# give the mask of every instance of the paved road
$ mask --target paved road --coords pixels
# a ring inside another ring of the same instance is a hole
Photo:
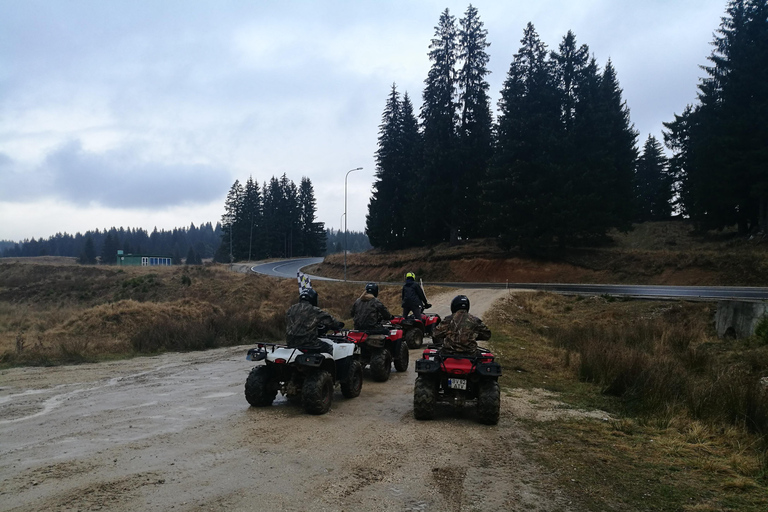
[[[442,286],[458,288],[474,288],[532,290],[541,290],[562,293],[597,295],[603,294],[645,298],[678,298],[711,299],[768,300],[768,287],[725,287],[679,286],[626,285],[606,284],[572,284],[550,283],[507,283],[425,282],[424,285]],[[296,278],[297,272],[303,267],[322,262],[323,258],[302,258],[262,264],[251,268],[252,272],[280,277]],[[337,280],[318,276],[309,276],[314,280]],[[385,284],[401,285],[397,283],[380,283]],[[363,281],[348,281],[362,283]]]

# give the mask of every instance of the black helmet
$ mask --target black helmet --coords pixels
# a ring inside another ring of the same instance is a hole
[[[379,289],[378,284],[374,283],[368,283],[365,288],[365,291],[369,293],[375,297],[377,297]]]
[[[467,296],[463,295],[458,295],[451,301],[451,312],[454,313],[461,309],[465,310],[469,313],[470,306],[470,302]]]
[[[318,295],[315,290],[310,288],[311,289],[306,289],[300,292],[299,299],[301,301],[306,301],[313,305],[313,306],[317,306],[318,302]]]

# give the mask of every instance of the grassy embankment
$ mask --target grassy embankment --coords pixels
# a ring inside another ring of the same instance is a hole
[[[168,351],[194,350],[251,343],[257,340],[281,340],[284,335],[286,309],[297,300],[298,287],[295,280],[283,280],[231,272],[224,266],[143,268],[92,267],[60,262],[42,264],[34,260],[7,263],[0,260],[0,365],[47,364],[71,363]],[[348,323],[349,308],[361,291],[359,285],[319,282],[314,284],[320,295],[320,306]],[[396,295],[400,290],[382,290],[382,298],[389,306],[399,305]]]
[[[556,398],[539,391],[526,396],[534,409],[547,400],[556,413],[549,420],[519,418],[533,433],[536,441],[530,453],[552,468],[563,486],[593,511],[616,510],[765,511],[768,507],[768,391],[758,381],[768,375],[768,341],[764,336],[728,342],[716,338],[713,326],[714,303],[625,301],[605,297],[573,297],[542,293],[512,294],[487,320],[494,332],[493,345],[506,371],[502,381],[506,390],[549,390]],[[599,409],[607,412],[603,417],[557,414],[558,409]]]
[[[570,249],[536,257],[501,250],[491,241],[477,241],[453,247],[446,245],[392,252],[374,250],[364,253],[347,255],[348,279],[373,279],[401,282],[406,272],[411,271],[425,281],[493,282],[528,283],[539,282],[652,284],[659,285],[768,286],[768,244],[738,236],[732,232],[695,233],[690,224],[670,221],[637,225],[630,233],[611,233],[613,243],[601,248]],[[309,272],[336,278],[343,276],[344,261],[343,254],[333,254]]]

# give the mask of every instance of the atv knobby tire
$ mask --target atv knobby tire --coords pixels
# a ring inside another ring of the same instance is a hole
[[[399,353],[394,360],[394,365],[395,369],[399,372],[403,372],[407,371],[409,364],[409,352],[408,347],[405,341],[401,340],[400,345]]]
[[[479,384],[479,389],[477,401],[477,411],[478,421],[485,424],[494,425],[498,423],[500,414],[500,388],[498,382],[494,380],[482,380]]]
[[[331,406],[334,389],[334,384],[332,376],[328,371],[323,370],[319,370],[306,376],[304,382],[302,393],[302,405],[307,413],[319,415],[327,413]]]
[[[267,366],[256,366],[251,371],[245,383],[245,395],[246,399],[251,406],[258,407],[270,406],[273,402],[277,394],[277,389],[274,382],[274,376],[271,368]]]
[[[424,334],[422,330],[415,327],[407,330],[404,334],[405,339],[407,344],[407,347],[411,349],[416,349],[422,347]]]
[[[389,380],[392,359],[391,353],[385,349],[378,349],[372,355],[369,363],[371,375],[374,381],[383,382]]]
[[[415,381],[414,390],[414,418],[418,420],[431,420],[434,416],[437,399],[438,388],[436,378],[419,375]]]
[[[357,360],[353,360],[350,365],[347,378],[341,384],[341,389],[342,393],[345,398],[354,398],[360,395],[363,382],[363,371],[361,363]]]

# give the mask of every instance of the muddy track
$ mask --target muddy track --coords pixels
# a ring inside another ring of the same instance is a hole
[[[253,364],[245,361],[246,346],[196,353],[170,354],[126,361],[53,368],[18,368],[0,372],[0,511],[76,510],[156,511],[240,510],[374,511],[575,510],[567,497],[560,494],[548,475],[526,456],[531,440],[515,418],[519,398],[509,390],[503,391],[501,419],[497,427],[477,424],[472,410],[459,415],[441,409],[434,421],[417,422],[412,417],[413,362],[420,351],[411,351],[411,363],[406,373],[393,373],[387,383],[376,383],[366,374],[360,398],[346,400],[337,388],[330,413],[312,417],[279,396],[273,407],[251,409],[243,397],[243,384]],[[470,290],[473,311],[481,314],[502,291]],[[443,316],[453,294],[429,298]]]

